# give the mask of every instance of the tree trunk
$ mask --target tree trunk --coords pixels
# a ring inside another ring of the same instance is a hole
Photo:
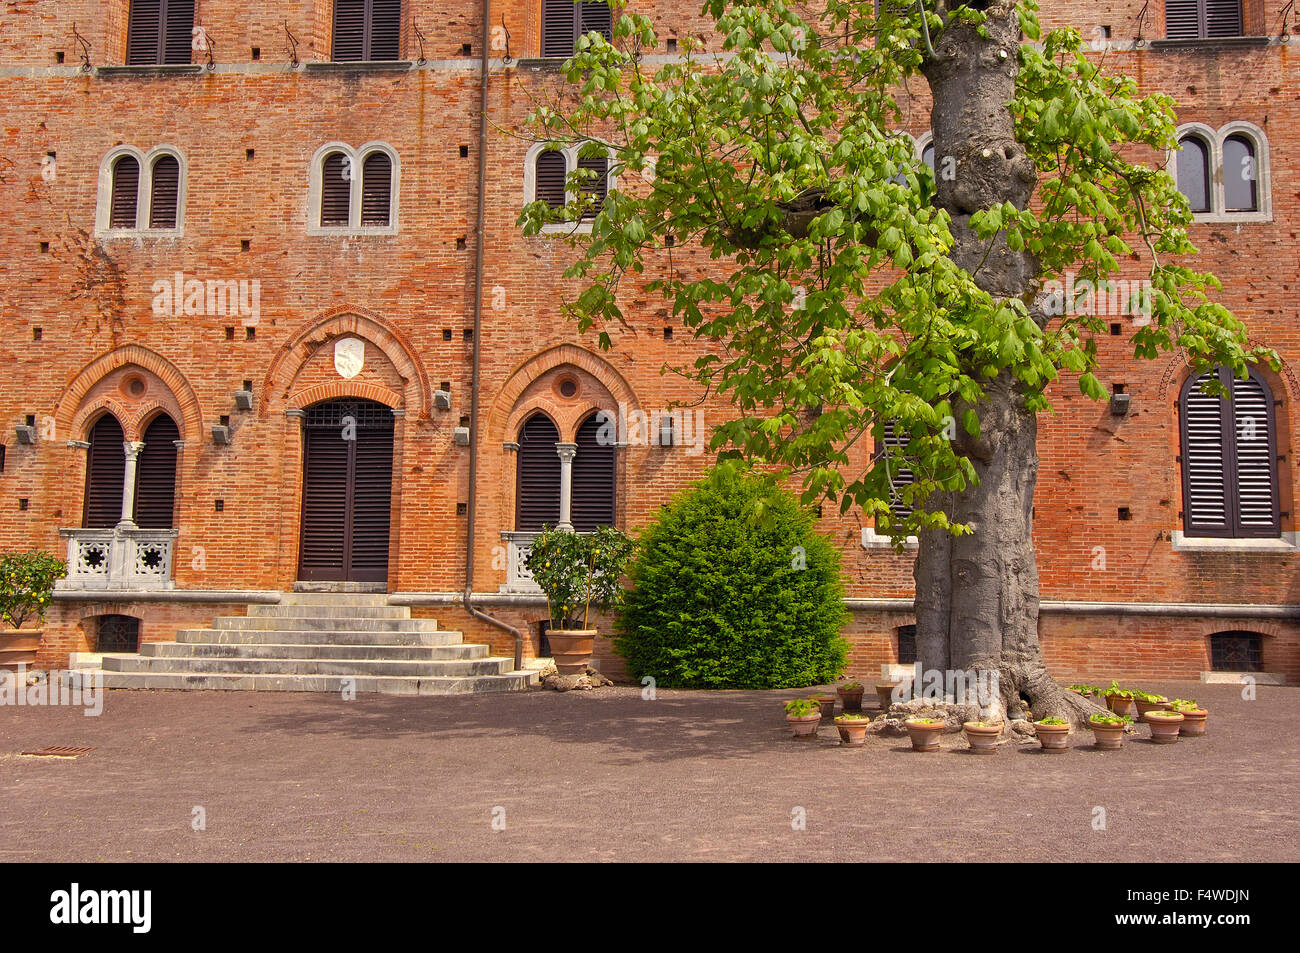
[[[943,532],[923,533],[915,568],[918,659],[925,669],[997,673],[1000,697],[984,717],[1015,717],[1027,706],[1036,718],[1056,716],[1079,722],[1098,708],[1058,686],[1045,669],[1038,639],[1039,584],[1032,535],[1033,499],[1038,468],[1036,418],[1014,378],[1007,371],[986,385],[986,398],[976,407],[981,433],[974,439],[958,425],[957,450],[970,458],[980,482],[953,496],[950,516],[971,528],[971,534],[955,537]],[[961,5],[985,11],[987,39],[967,24],[950,25],[934,42],[935,53],[923,67],[933,95],[932,125],[936,163],[937,203],[952,217],[953,260],[975,276],[976,283],[993,296],[1032,299],[1037,293],[1038,264],[1030,254],[1010,249],[1000,236],[991,247],[968,227],[972,212],[1008,201],[1022,209],[1028,204],[1038,178],[1033,163],[1016,140],[1008,104],[1014,99],[1020,31],[1014,0],[956,3],[940,3],[940,16]]]

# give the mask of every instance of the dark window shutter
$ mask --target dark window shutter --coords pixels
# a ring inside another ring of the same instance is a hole
[[[365,23],[366,5],[365,0],[335,0],[333,26],[333,61],[363,61],[365,52]]]
[[[126,63],[130,65],[153,65],[163,62],[162,27],[163,21],[162,0],[131,0],[129,13]]]
[[[93,426],[89,435],[90,448],[87,453],[86,489],[84,501],[83,527],[90,528],[114,527],[121,519],[125,468],[124,431],[114,415],[105,413]]]
[[[153,164],[149,227],[153,229],[176,229],[178,221],[178,210],[180,175],[180,163],[174,156],[164,155]]]
[[[543,0],[542,15],[542,57],[567,57],[572,55],[575,47],[577,14],[573,0]]]
[[[390,408],[376,409],[380,415],[375,419],[362,420],[356,431],[351,530],[348,577],[356,581],[387,582],[388,573],[394,442],[394,422]]]
[[[599,415],[592,415],[578,428],[575,441],[577,447],[573,464],[571,494],[571,521],[577,532],[590,532],[601,526],[614,525],[616,505],[616,448],[613,443],[601,443],[602,423]],[[604,424],[604,436],[608,437],[611,426]]]
[[[342,426],[305,427],[302,527],[301,532],[300,578],[307,580],[339,580],[345,578],[345,541],[348,517],[349,477],[349,442],[344,440]]]
[[[113,166],[111,207],[109,224],[110,228],[120,228],[131,229],[137,226],[137,211],[140,168],[136,158],[128,154],[117,159]]]
[[[157,417],[144,432],[143,440],[145,445],[138,458],[134,521],[142,528],[172,528],[174,519],[174,501],[177,454],[175,442],[181,438],[176,423],[164,413]]]
[[[188,64],[192,62],[192,55],[195,5],[193,0],[163,0],[164,15],[163,52],[162,62],[168,64]]]
[[[1165,11],[1166,38],[1180,40],[1234,37],[1242,35],[1242,9],[1241,0],[1166,0]]]
[[[1225,192],[1225,210],[1230,211],[1257,211],[1259,207],[1257,186],[1258,172],[1258,160],[1253,143],[1244,135],[1231,135],[1223,142],[1223,180]]]
[[[1186,384],[1182,401],[1182,428],[1185,532],[1193,536],[1227,536],[1232,532],[1227,487],[1228,462],[1223,429],[1223,402],[1220,397],[1206,393],[1201,388],[1214,374],[1204,374]]]
[[[538,413],[529,418],[520,431],[517,455],[517,502],[516,531],[538,531],[545,525],[554,525],[559,521],[561,463],[555,446],[559,439],[558,429],[545,415]]]
[[[535,200],[546,202],[551,208],[563,208],[566,204],[566,160],[563,153],[556,151],[543,151],[537,155],[535,167]]]
[[[1212,38],[1237,37],[1242,35],[1242,9],[1241,0],[1203,0],[1205,12],[1205,36]]]
[[[612,40],[612,11],[606,0],[582,0],[578,5],[578,32],[581,36],[591,32],[599,33],[607,40]]]
[[[351,190],[352,180],[356,173],[350,158],[342,153],[334,152],[324,158],[322,170],[320,219],[321,227],[347,227],[350,223]]]
[[[1197,39],[1200,35],[1200,10],[1202,0],[1165,0],[1165,17],[1166,39]]]
[[[578,168],[595,171],[598,177],[581,183],[581,191],[584,195],[592,197],[593,204],[583,212],[583,220],[594,218],[599,212],[607,195],[608,185],[608,158],[604,156],[591,158],[578,158]]]
[[[1277,537],[1280,533],[1272,396],[1263,381],[1253,376],[1245,380],[1233,379],[1232,386],[1233,455],[1235,466],[1236,535],[1247,537]]]
[[[366,59],[373,61],[395,61],[401,59],[401,0],[371,0],[370,21]]]
[[[1190,135],[1180,139],[1180,148],[1176,154],[1178,189],[1187,196],[1192,212],[1207,212],[1211,210],[1209,146],[1198,136]]]
[[[896,423],[891,420],[884,424],[881,444],[877,453],[877,458],[883,460],[886,452],[890,454],[891,466],[893,466],[893,484],[898,494],[892,502],[892,511],[898,519],[905,519],[912,513],[912,507],[901,503],[901,490],[914,482],[915,478],[913,471],[899,464],[900,457],[895,455],[904,451],[909,441],[907,435],[899,435],[896,430]]]
[[[362,198],[361,225],[366,226],[386,226],[390,224],[392,180],[392,164],[389,155],[375,150],[365,157],[362,166]]]

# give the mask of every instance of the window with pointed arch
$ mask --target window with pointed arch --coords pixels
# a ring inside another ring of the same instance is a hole
[[[1271,221],[1271,180],[1267,140],[1261,128],[1245,122],[1231,122],[1217,129],[1198,123],[1185,124],[1179,128],[1179,147],[1171,153],[1168,166],[1180,191],[1186,196],[1195,221],[1221,222]]]

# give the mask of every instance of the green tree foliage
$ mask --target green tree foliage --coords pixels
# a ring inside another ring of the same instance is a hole
[[[847,645],[838,632],[847,619],[839,571],[839,555],[830,542],[815,531],[813,515],[770,477],[751,476],[726,463],[662,510],[658,519],[641,535],[639,555],[630,569],[631,587],[618,620],[614,647],[627,661],[630,674],[638,679],[651,675],[659,685],[675,687],[769,689],[823,684],[837,678],[845,666]]]
[[[50,603],[55,582],[66,573],[66,563],[48,553],[36,552],[0,554],[0,620],[18,630],[30,619],[43,620]]]

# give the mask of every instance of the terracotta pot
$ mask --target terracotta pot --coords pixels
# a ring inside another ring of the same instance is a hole
[[[1107,696],[1107,705],[1110,710],[1116,714],[1130,717],[1134,717],[1136,713],[1133,699],[1115,695]]]
[[[841,717],[834,720],[843,744],[853,746],[861,746],[865,744],[866,731],[871,721],[864,719],[858,719],[846,720]]]
[[[1133,699],[1138,713],[1137,720],[1141,722],[1146,721],[1146,714],[1150,711],[1166,710],[1167,706],[1167,702],[1151,702],[1139,699]]]
[[[827,720],[831,720],[835,718],[835,714],[837,698],[835,695],[824,693],[817,693],[809,696],[810,699],[819,702],[821,707],[820,712],[820,717]]]
[[[908,720],[905,724],[915,752],[934,752],[940,750],[940,737],[945,726],[943,722],[932,724],[918,723]]]
[[[1043,750],[1052,753],[1064,753],[1070,749],[1069,738],[1072,730],[1070,724],[1060,725],[1044,725],[1035,723],[1034,728]]]
[[[1171,744],[1178,740],[1180,732],[1180,727],[1184,721],[1183,713],[1165,712],[1154,713],[1145,719],[1150,728],[1152,742],[1160,744]]]
[[[1180,726],[1180,735],[1185,736],[1203,736],[1206,732],[1206,722],[1208,715],[1208,710],[1202,709],[1189,710],[1180,708],[1179,713],[1183,715],[1184,719]]]
[[[836,690],[841,700],[844,712],[855,713],[860,713],[862,710],[862,700],[864,693],[864,688],[860,688],[848,690],[841,687]]]
[[[575,630],[549,629],[546,634],[552,650],[552,657],[560,675],[583,675],[590,664],[597,630]]]
[[[786,719],[793,731],[793,737],[804,740],[812,740],[816,738],[821,719],[820,713],[815,712],[800,716],[787,715]]]
[[[875,688],[881,709],[887,711],[893,702],[892,695],[899,683],[895,682],[891,683],[876,683]]]
[[[0,669],[16,670],[19,663],[24,664],[30,669],[34,665],[42,636],[43,630],[2,630],[0,634]]]
[[[1094,734],[1094,743],[1096,748],[1102,750],[1116,750],[1122,747],[1126,725],[1121,724],[1115,725],[1088,722]]]
[[[998,747],[998,741],[1002,732],[1002,725],[982,726],[975,722],[964,722],[963,728],[971,750],[974,754],[989,755],[996,754]]]

